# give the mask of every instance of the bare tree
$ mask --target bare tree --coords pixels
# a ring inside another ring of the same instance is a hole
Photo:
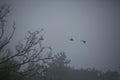
[[[19,69],[17,71],[24,65],[26,64],[28,65],[32,63],[33,64],[40,64],[42,66],[47,65],[45,64],[49,62],[48,61],[52,58],[51,53],[52,53],[52,49],[51,47],[47,47],[42,45],[42,41],[44,40],[43,37],[44,36],[40,33],[42,33],[43,29],[42,29],[38,31],[33,31],[35,32],[28,31],[28,32],[25,36],[25,41],[23,42],[24,43],[20,42],[15,46],[15,48],[14,52],[9,49],[6,48],[6,47],[10,42],[10,41],[15,33],[16,28],[15,27],[15,23],[14,21],[12,28],[14,29],[11,32],[11,34],[7,36],[5,33],[7,31],[5,30],[6,26],[5,25],[7,21],[6,20],[7,15],[10,13],[10,8],[7,4],[3,4],[0,8],[0,69],[4,68],[4,66],[3,65],[8,63],[9,62],[13,62],[13,60],[16,61],[16,64],[9,66],[11,69],[12,71],[12,68],[19,67]],[[21,71],[21,72],[25,73],[32,70],[33,69],[25,69],[27,70]],[[43,67],[42,67],[40,68],[45,68]]]
[[[6,20],[7,15],[10,13],[10,8],[7,4],[3,4],[0,8],[0,53],[2,51],[4,47],[8,44],[13,36],[13,35],[15,31],[15,22],[12,27],[13,27],[13,29],[12,34],[11,34],[8,36],[5,35],[5,25],[7,21]]]

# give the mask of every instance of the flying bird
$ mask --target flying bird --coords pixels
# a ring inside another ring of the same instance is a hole
[[[74,41],[74,39],[72,38],[68,39],[71,41]]]
[[[85,40],[81,40],[81,43],[82,41],[85,45],[86,41]]]
[[[86,44],[86,41],[85,40],[81,40],[82,43]],[[69,39],[70,41],[74,41],[74,39],[72,38]]]

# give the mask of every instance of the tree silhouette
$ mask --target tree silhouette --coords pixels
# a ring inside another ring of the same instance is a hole
[[[67,57],[65,53],[66,52],[63,52],[59,53],[53,56],[55,57],[53,58],[51,64],[50,62],[49,67],[47,73],[47,77],[46,75],[47,80],[63,80],[66,73],[66,71],[68,67],[67,65],[70,63],[70,59],[67,59]]]
[[[42,66],[46,65],[46,64],[51,58],[52,48],[50,47],[42,46],[43,36],[42,34],[41,36],[41,32],[44,30],[42,29],[39,31],[33,31],[35,32],[28,31],[28,33],[25,37],[25,41],[22,43],[23,42],[18,43],[15,47],[15,52],[14,52],[11,50],[6,48],[6,47],[10,42],[10,41],[15,33],[16,28],[15,27],[15,23],[13,23],[13,27],[12,25],[13,30],[10,35],[7,36],[5,33],[7,31],[4,29],[8,28],[4,25],[7,23],[6,17],[7,19],[7,16],[10,12],[10,8],[7,4],[3,4],[0,8],[0,80],[14,80],[12,77],[16,77],[11,74],[14,72],[14,68],[15,70],[15,71],[19,73],[26,74],[26,73],[31,71],[31,69],[20,70],[24,65],[28,65],[34,63],[32,64],[36,64],[36,63]],[[4,75],[4,76],[4,78],[1,76]],[[9,77],[7,79],[5,77]],[[42,67],[40,68],[45,68],[43,67]],[[3,72],[4,72],[6,73],[4,74]],[[5,70],[6,70],[8,71],[4,71]],[[48,52],[45,52],[46,51]],[[44,56],[45,55],[47,56]]]
[[[120,80],[120,74],[118,72],[114,71],[111,71],[109,70],[107,71],[100,77],[104,80]]]

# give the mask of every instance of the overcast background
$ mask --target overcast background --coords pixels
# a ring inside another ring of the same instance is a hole
[[[110,69],[114,70],[118,69],[118,66],[120,66],[119,57],[120,59],[120,3],[119,1],[109,0],[79,0],[1,0],[1,4],[5,2],[7,2],[11,7],[11,13],[9,16],[9,21],[11,24],[14,20],[16,23],[16,29],[17,27],[13,40],[15,40],[11,42],[11,46],[13,46],[13,43],[17,42],[23,39],[25,33],[29,30],[33,31],[36,30],[43,28],[44,30],[44,39],[45,37],[44,45],[50,46],[53,48],[53,52],[55,53],[63,51],[67,53],[67,57],[71,59],[71,66],[73,66],[76,68],[95,68],[101,70],[106,70]],[[81,40],[86,40],[87,42],[86,44],[82,43]],[[68,41],[71,37],[75,40],[73,41]]]

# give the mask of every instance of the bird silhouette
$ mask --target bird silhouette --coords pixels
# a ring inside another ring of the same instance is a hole
[[[72,38],[68,39],[71,41],[74,41],[74,39]]]
[[[85,40],[81,40],[81,43],[82,41],[85,45],[86,43],[86,41]]]

